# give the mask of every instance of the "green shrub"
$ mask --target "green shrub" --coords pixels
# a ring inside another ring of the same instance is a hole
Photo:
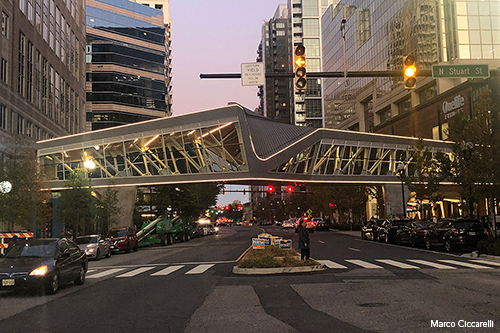
[[[478,243],[477,248],[480,254],[485,254],[499,256],[500,254],[500,238],[496,237],[491,237],[482,240]]]

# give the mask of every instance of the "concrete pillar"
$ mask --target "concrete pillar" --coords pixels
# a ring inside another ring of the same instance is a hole
[[[133,215],[135,206],[135,202],[137,191],[137,186],[128,186],[126,187],[118,187],[114,188],[118,191],[117,195],[118,201],[118,207],[120,207],[120,215],[118,221],[116,225],[110,225],[109,227],[125,226],[129,226],[133,228]],[[105,188],[93,189],[100,193],[106,190]]]
[[[409,200],[410,192],[405,184],[404,187],[404,207],[403,204],[403,196],[402,198],[403,193],[401,184],[384,184],[384,200],[386,204],[387,216],[389,213],[391,217],[399,217],[405,215],[406,211],[406,204]]]

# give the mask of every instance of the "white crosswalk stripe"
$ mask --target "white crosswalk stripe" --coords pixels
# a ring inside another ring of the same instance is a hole
[[[87,270],[86,274],[90,274],[96,271],[97,270]]]
[[[438,260],[438,261],[456,265],[463,266],[476,269],[493,269],[490,267],[484,266],[472,264],[467,262],[463,262],[454,260]]]
[[[193,274],[201,274],[205,272],[207,270],[213,266],[215,265],[213,264],[206,264],[202,265],[199,265],[196,267],[185,273],[186,275]]]
[[[396,261],[388,259],[375,259],[376,261],[384,263],[390,265],[400,268],[405,269],[420,269],[419,267],[411,265]]]
[[[471,262],[483,264],[488,265],[496,266],[500,266],[500,262],[495,262],[484,260],[479,260],[473,259],[475,260],[470,260]]]
[[[324,265],[329,268],[334,269],[346,269],[347,267],[343,265],[337,263],[329,260],[315,260],[322,265]]]
[[[129,277],[133,277],[147,271],[156,268],[153,266],[151,267],[142,267],[125,273],[117,276],[117,278]]]
[[[114,268],[116,269],[112,269],[101,272],[87,276],[87,278],[99,278],[111,275],[121,271],[125,269],[123,268]]]
[[[439,269],[456,269],[458,268],[454,267],[437,263],[432,262],[423,260],[411,259],[409,259],[407,260],[415,263],[432,267]]]
[[[383,269],[383,267],[377,265],[361,260],[350,259],[348,260],[344,260],[346,261],[356,265],[360,266],[364,268],[373,269]]]
[[[177,266],[171,266],[157,272],[152,274],[151,276],[161,276],[168,275],[184,267],[184,265],[179,265]]]

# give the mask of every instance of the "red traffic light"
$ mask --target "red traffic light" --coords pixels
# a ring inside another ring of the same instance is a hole
[[[242,206],[238,205],[240,206],[237,206],[237,209],[240,210],[242,209]]]
[[[293,186],[287,186],[286,190],[288,193],[292,193],[294,189]]]
[[[218,209],[221,210],[222,210],[223,205],[222,207],[222,205],[218,205]]]
[[[271,185],[267,187],[267,192],[269,193],[273,193],[275,190],[274,186]]]
[[[227,204],[225,207],[225,210],[229,210],[230,208]]]
[[[333,203],[329,203],[329,207],[334,207]]]

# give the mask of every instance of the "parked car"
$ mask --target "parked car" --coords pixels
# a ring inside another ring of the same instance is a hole
[[[124,251],[127,253],[138,250],[138,240],[136,235],[133,229],[129,227],[116,227],[118,228],[113,228],[109,230],[106,236],[110,243],[110,248],[112,252]]]
[[[191,228],[192,232],[191,238],[196,238],[203,237],[204,235],[204,231],[201,225],[197,223],[193,223]]]
[[[386,220],[382,219],[372,218],[364,224],[361,229],[361,238],[365,240],[367,239],[376,240],[380,241],[379,235],[379,231],[382,225]]]
[[[307,230],[311,233],[315,231],[315,222],[311,219],[307,217],[301,217],[295,224],[295,230],[296,234],[298,232],[297,229],[301,222],[301,221],[305,221]]]
[[[293,229],[294,228],[294,224],[293,220],[286,220],[282,222],[282,229],[291,228]]]
[[[392,243],[396,242],[398,230],[402,228],[413,220],[407,219],[393,219],[391,220],[385,220],[382,224],[378,230],[378,240],[388,243]]]
[[[483,226],[480,221],[476,219],[458,218],[444,218],[440,220],[428,230],[425,241],[426,247],[427,249],[431,249],[436,246],[444,246],[448,252],[466,247],[476,247],[478,242],[482,239],[486,237]]]
[[[406,225],[397,230],[396,242],[401,245],[408,244],[414,247],[419,246],[425,245],[425,240],[428,230],[434,223],[427,221],[411,221]]]
[[[328,231],[330,227],[330,223],[320,218],[313,218],[312,221],[314,222],[315,226],[315,230],[319,230]]]
[[[68,283],[73,281],[76,285],[81,285],[85,282],[85,278],[88,267],[88,261],[85,251],[81,250],[78,245],[71,241],[66,239],[30,239],[28,240],[21,240],[16,243],[7,254],[0,259],[0,277],[1,281],[0,290],[25,289],[31,289],[42,290],[49,294],[55,294],[61,285]]]
[[[80,247],[80,249],[84,250],[88,258],[95,258],[93,259],[98,260],[103,256],[110,258],[111,252],[109,241],[105,240],[101,235],[87,235],[85,236],[80,236],[75,239],[75,243]]]

